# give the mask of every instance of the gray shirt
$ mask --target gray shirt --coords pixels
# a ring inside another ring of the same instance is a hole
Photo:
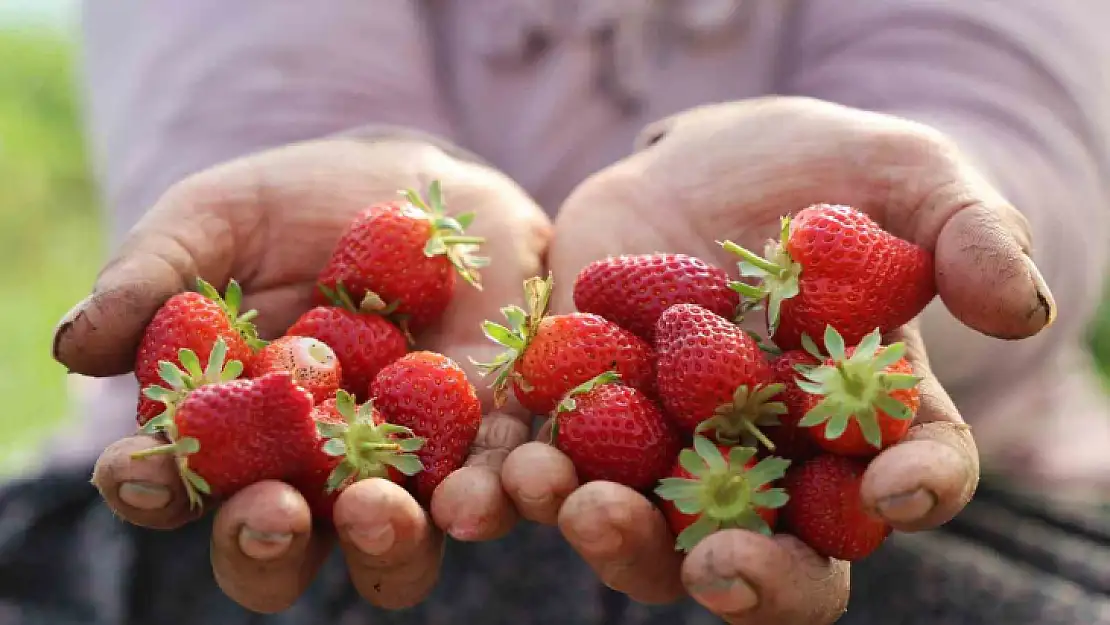
[[[326,4],[291,0],[150,0],[140,3],[90,2],[84,7],[88,124],[115,242],[170,184],[190,173],[249,152],[371,123],[399,124],[432,132],[478,153],[518,181],[552,212],[583,178],[627,154],[637,131],[648,122],[699,104],[773,94],[805,95],[921,120],[951,134],[1033,223],[1036,257],[1062,311],[1056,326],[1033,340],[1007,344],[963,330],[938,304],[926,312],[924,327],[936,370],[975,427],[984,456],[1019,457],[1015,444],[1037,450],[1043,474],[1090,470],[1110,445],[1108,408],[1079,345],[1104,283],[1106,263],[1110,95],[1102,30],[1110,20],[1110,4],[1103,0],[709,0],[374,0],[329,0]],[[86,459],[133,425],[134,382],[123,378],[105,381],[74,380],[83,402],[85,433],[69,433],[63,455]],[[1039,428],[1015,427],[1015,418],[1036,420]]]

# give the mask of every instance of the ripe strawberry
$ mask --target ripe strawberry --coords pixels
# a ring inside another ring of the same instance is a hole
[[[662,500],[662,509],[672,531],[677,536],[676,549],[687,552],[705,537],[721,529],[745,529],[771,535],[776,522],[778,509],[788,501],[787,493],[782,488],[772,488],[770,484],[783,477],[790,461],[771,456],[757,461],[755,448],[718,446],[703,436],[695,435],[692,449],[683,449],[669,476],[661,480],[655,492]]]
[[[553,417],[552,438],[555,446],[570,458],[582,483],[597,480],[611,481],[639,490],[647,489],[668,473],[682,445],[678,434],[657,405],[640,391],[622,384],[616,372],[606,372],[573,389],[559,404]]]
[[[316,405],[312,414],[320,437],[315,450],[302,464],[302,469],[291,481],[301,492],[308,502],[316,519],[331,521],[335,501],[344,488],[357,481],[377,477],[403,484],[406,476],[413,476],[424,468],[415,453],[424,444],[424,440],[414,436],[409,428],[387,423],[370,401],[357,406],[353,396],[340,389],[334,397]]]
[[[839,455],[868,457],[899,441],[905,436],[920,405],[918,386],[921,378],[913,374],[912,365],[904,358],[905,346],[903,342],[881,347],[881,336],[877,329],[865,337],[857,347],[846,349],[841,335],[831,325],[823,336],[831,357],[822,365],[803,373],[796,385],[810,395],[805,407],[807,412],[798,425],[809,429],[810,434],[821,448]]]
[[[429,501],[436,487],[451,473],[462,466],[477,435],[482,417],[482,409],[474,388],[459,365],[449,358],[438,353],[420,351],[410,353],[383,369],[372,382],[370,392],[375,405],[389,423],[408,428],[426,441],[417,454],[425,469],[414,476],[416,496],[425,504]]]
[[[815,356],[804,350],[791,350],[774,357],[770,362],[774,380],[783,385],[785,389],[774,398],[782,402],[786,408],[786,412],[779,416],[779,424],[766,428],[765,433],[774,444],[776,455],[795,461],[805,460],[818,454],[820,450],[811,436],[809,430],[798,425],[811,403],[812,395],[801,390],[797,384],[797,379],[800,375],[799,366],[803,368],[814,367],[822,363]]]
[[[864,213],[850,207],[819,204],[803,209],[793,218],[783,218],[780,242],[769,242],[764,259],[730,242],[724,242],[724,248],[742,257],[741,275],[761,281],[759,287],[737,282],[732,285],[742,294],[756,300],[767,299],[767,318],[773,341],[780,349],[798,349],[803,334],[819,338],[828,324],[837,327],[849,344],[855,344],[877,326],[884,334],[903,325],[920,313],[936,294],[932,254],[925,249],[888,233]]]
[[[371,293],[391,306],[412,331],[416,332],[434,324],[440,319],[454,294],[457,273],[471,285],[480,288],[478,270],[488,264],[488,259],[473,255],[484,238],[465,235],[464,231],[474,219],[472,212],[452,217],[446,215],[440,185],[437,180],[431,184],[427,203],[414,191],[405,191],[403,200],[377,204],[364,209],[353,221],[338,242],[330,259],[318,277],[319,284],[333,290],[343,283],[357,301]],[[327,302],[322,295],[316,300],[319,305]]]
[[[341,365],[334,351],[326,344],[316,338],[299,336],[285,336],[273,341],[255,355],[247,369],[248,377],[254,378],[276,371],[289,371],[293,376],[295,381],[312,395],[314,402],[321,402],[333,397],[340,384],[341,378]]]
[[[626,255],[599,260],[585,267],[578,275],[574,285],[574,300],[576,308],[581,312],[597,314],[636,334],[650,343],[654,338],[657,321],[666,309],[675,304],[688,303],[697,304],[718,315],[730,319],[735,316],[739,302],[739,295],[729,287],[728,275],[725,271],[698,258],[682,254],[656,254]]]
[[[729,443],[758,441],[773,451],[773,445],[760,430],[760,426],[775,425],[787,408],[780,402],[771,400],[785,387],[774,382],[771,369],[764,354],[755,339],[735,324],[695,304],[680,304],[671,307],[660,317],[657,327],[655,346],[658,355],[656,364],[658,394],[663,405],[682,431],[688,434],[712,430],[720,442]]]
[[[311,396],[295,382],[289,372],[274,372],[255,379],[240,379],[204,385],[192,390],[160,418],[163,433],[171,440],[168,444],[134,453],[132,457],[137,458],[166,453],[174,454],[192,507],[201,505],[201,493],[221,500],[253,483],[270,479],[284,479],[313,452],[317,436],[311,415],[313,404]],[[185,374],[177,369],[178,377]],[[221,369],[218,362],[213,368]]]
[[[286,335],[312,337],[328,345],[338,358],[342,382],[341,387],[361,401],[365,401],[370,383],[381,369],[404,355],[409,350],[406,338],[399,328],[381,315],[362,311],[372,307],[365,304],[356,307],[341,286],[336,295],[337,305],[316,307],[306,312],[287,330]]]
[[[547,315],[553,281],[550,276],[546,279],[535,277],[525,282],[527,312],[515,305],[502,309],[508,321],[507,327],[488,321],[482,325],[486,336],[507,350],[491,362],[477,365],[484,375],[494,374],[495,403],[499,406],[505,402],[510,384],[516,397],[524,407],[536,414],[549,414],[571,389],[607,371],[616,370],[625,384],[654,397],[654,352],[649,344],[630,332],[595,314],[583,313]]]
[[[242,290],[236,281],[230,280],[224,297],[210,284],[198,277],[197,290],[177,294],[168,299],[160,308],[147,326],[139,344],[134,370],[140,389],[161,384],[160,363],[165,361],[175,366],[186,366],[187,372],[195,375],[190,381],[197,385],[218,382],[213,379],[205,379],[198,367],[190,368],[178,359],[180,350],[188,349],[195,355],[197,362],[208,359],[217,339],[223,338],[227,349],[226,357],[245,366],[253,358],[253,350],[263,346],[251,321],[257,315],[255,310],[240,314]],[[163,411],[166,407],[140,393],[137,414],[138,425],[143,425]]]
[[[860,486],[867,464],[862,460],[825,454],[789,469],[783,483],[790,499],[781,511],[784,528],[822,556],[847,561],[860,560],[875,551],[891,533],[892,528],[882,520],[871,516],[864,510],[860,496]]]

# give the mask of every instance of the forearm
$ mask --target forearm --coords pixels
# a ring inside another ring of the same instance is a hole
[[[862,108],[890,113],[927,123],[949,134],[980,169],[1029,220],[1034,238],[1033,254],[1058,302],[1061,311],[1056,326],[1042,337],[1019,344],[1006,344],[970,334],[935,305],[926,315],[925,329],[938,372],[950,386],[973,385],[982,375],[985,363],[1000,359],[1022,368],[1051,344],[1075,341],[1097,303],[1106,272],[1107,204],[1110,199],[1103,181],[1108,173],[1104,112],[1110,105],[1101,83],[1099,35],[1091,28],[1110,7],[1077,0],[1049,4],[1027,0],[976,3],[911,0],[895,3],[873,0],[852,3],[852,11],[831,0],[809,0],[797,9],[798,45],[791,56],[790,91]]]

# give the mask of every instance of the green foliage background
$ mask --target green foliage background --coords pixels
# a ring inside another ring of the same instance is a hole
[[[43,438],[63,425],[67,418],[66,373],[50,356],[52,329],[60,315],[87,293],[103,256],[96,192],[89,173],[75,93],[74,49],[70,41],[54,31],[0,30],[0,248],[4,261],[0,265],[0,399],[0,473],[10,472],[32,461]],[[1105,371],[1110,369],[1110,306],[1093,327],[1092,344]]]

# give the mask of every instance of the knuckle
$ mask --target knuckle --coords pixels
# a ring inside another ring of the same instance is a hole
[[[523,422],[508,416],[498,415],[483,420],[472,447],[472,454],[499,451],[508,452],[518,447],[528,440],[528,428]]]

